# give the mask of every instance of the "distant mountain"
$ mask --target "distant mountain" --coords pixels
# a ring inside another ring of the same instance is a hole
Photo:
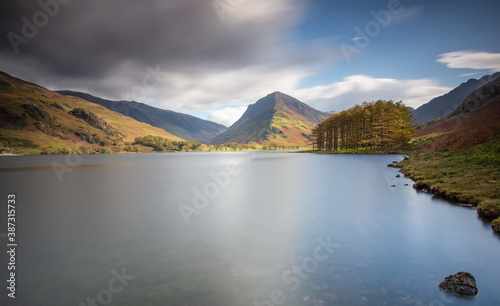
[[[0,153],[25,153],[29,154],[46,153],[70,153],[120,152],[130,150],[135,138],[149,135],[165,137],[175,141],[183,140],[163,130],[111,111],[101,106],[76,97],[64,96],[32,83],[27,82],[0,72]]]
[[[483,85],[500,77],[500,72],[492,75],[483,76],[480,80],[471,79],[444,95],[433,99],[429,102],[421,106],[414,111],[413,114],[416,119],[416,123],[420,124],[437,118],[442,118],[453,112],[458,105],[463,102],[466,97]]]
[[[218,135],[227,130],[225,126],[209,121],[185,114],[179,113],[173,111],[160,109],[141,103],[129,101],[112,101],[93,96],[86,93],[70,91],[57,91],[64,95],[80,97],[90,102],[102,105],[110,110],[115,111],[140,121],[162,129],[185,140],[194,141],[201,143],[208,143]]]
[[[296,99],[280,92],[275,92],[261,99],[254,104],[250,105],[240,119],[236,122],[225,132],[216,137],[212,142],[214,144],[219,144],[231,142],[244,143],[273,143],[281,145],[302,146],[310,145],[310,139],[309,135],[313,127],[332,114],[319,111]]]
[[[425,138],[431,136],[436,140],[431,144],[435,150],[450,145],[459,149],[468,148],[478,144],[485,143],[491,141],[500,134],[500,78],[497,79],[482,86],[469,95],[456,109],[454,112],[422,129],[419,134],[419,138]]]

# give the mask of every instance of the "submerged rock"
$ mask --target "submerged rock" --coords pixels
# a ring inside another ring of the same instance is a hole
[[[396,162],[391,163],[393,164],[388,164],[387,167],[396,168],[402,168],[402,166]]]
[[[473,297],[477,295],[478,291],[476,284],[475,278],[470,273],[464,272],[460,272],[456,274],[446,277],[444,281],[439,284],[439,288],[445,292],[452,295],[459,297]]]

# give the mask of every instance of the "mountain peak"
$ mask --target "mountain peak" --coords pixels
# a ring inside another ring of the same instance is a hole
[[[214,144],[232,142],[247,143],[254,142],[258,143],[271,142],[292,146],[298,145],[303,146],[308,145],[310,132],[313,127],[330,115],[317,110],[311,107],[295,98],[278,91],[276,91],[258,100],[255,104],[249,105],[246,111],[240,119],[229,128],[229,130],[216,137],[213,142]]]

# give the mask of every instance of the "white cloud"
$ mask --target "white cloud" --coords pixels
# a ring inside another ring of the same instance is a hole
[[[295,66],[274,68],[270,66],[254,66],[239,70],[215,71],[199,71],[194,74],[170,73],[163,83],[156,88],[149,98],[147,102],[177,111],[184,112],[206,111],[208,109],[216,109],[222,107],[247,105],[254,102],[270,93],[277,91],[289,92],[298,86],[299,82],[309,74],[306,70]]]
[[[376,78],[364,75],[354,75],[346,77],[343,81],[324,86],[319,86],[291,91],[293,92],[289,93],[302,101],[320,110],[327,111],[339,111],[347,109],[356,104],[360,104],[365,101],[369,102],[380,99],[398,101],[402,100],[407,105],[416,108],[436,97],[449,92],[452,88],[440,86],[433,80],[429,79],[402,80],[387,78]]]
[[[209,115],[207,119],[228,126],[234,123],[243,113],[248,105],[275,91],[280,91],[296,98],[319,110],[326,111],[341,111],[366,101],[372,101],[380,99],[398,101],[402,100],[406,105],[416,108],[436,97],[446,93],[454,88],[440,86],[435,80],[426,79],[401,80],[390,78],[380,78],[364,75],[354,75],[346,77],[342,81],[323,86],[316,86],[297,90],[299,82],[309,75],[307,71],[294,67],[275,69],[265,66],[244,69],[243,71],[212,73],[193,79],[182,75],[171,76],[168,82],[169,86],[161,86],[166,89],[159,95],[169,97],[164,104],[158,103],[154,104],[186,112],[201,111],[208,111]],[[231,97],[225,99],[220,97]]]
[[[494,53],[475,51],[466,50],[464,51],[459,51],[441,54],[437,60],[437,62],[443,63],[449,68],[461,68],[481,70],[488,70],[489,72],[493,72],[500,71],[500,53]]]
[[[246,110],[248,106],[239,106],[237,107],[229,107],[217,110],[215,110],[209,111],[210,115],[209,114],[208,120],[221,124],[228,127],[230,126],[238,120],[243,114]]]

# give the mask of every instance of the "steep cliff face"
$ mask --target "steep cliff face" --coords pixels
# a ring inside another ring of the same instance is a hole
[[[463,114],[474,112],[479,110],[493,103],[498,103],[498,99],[496,100],[492,100],[500,95],[500,78],[499,78],[481,87],[468,96],[455,110],[450,116],[451,117],[458,115]]]

